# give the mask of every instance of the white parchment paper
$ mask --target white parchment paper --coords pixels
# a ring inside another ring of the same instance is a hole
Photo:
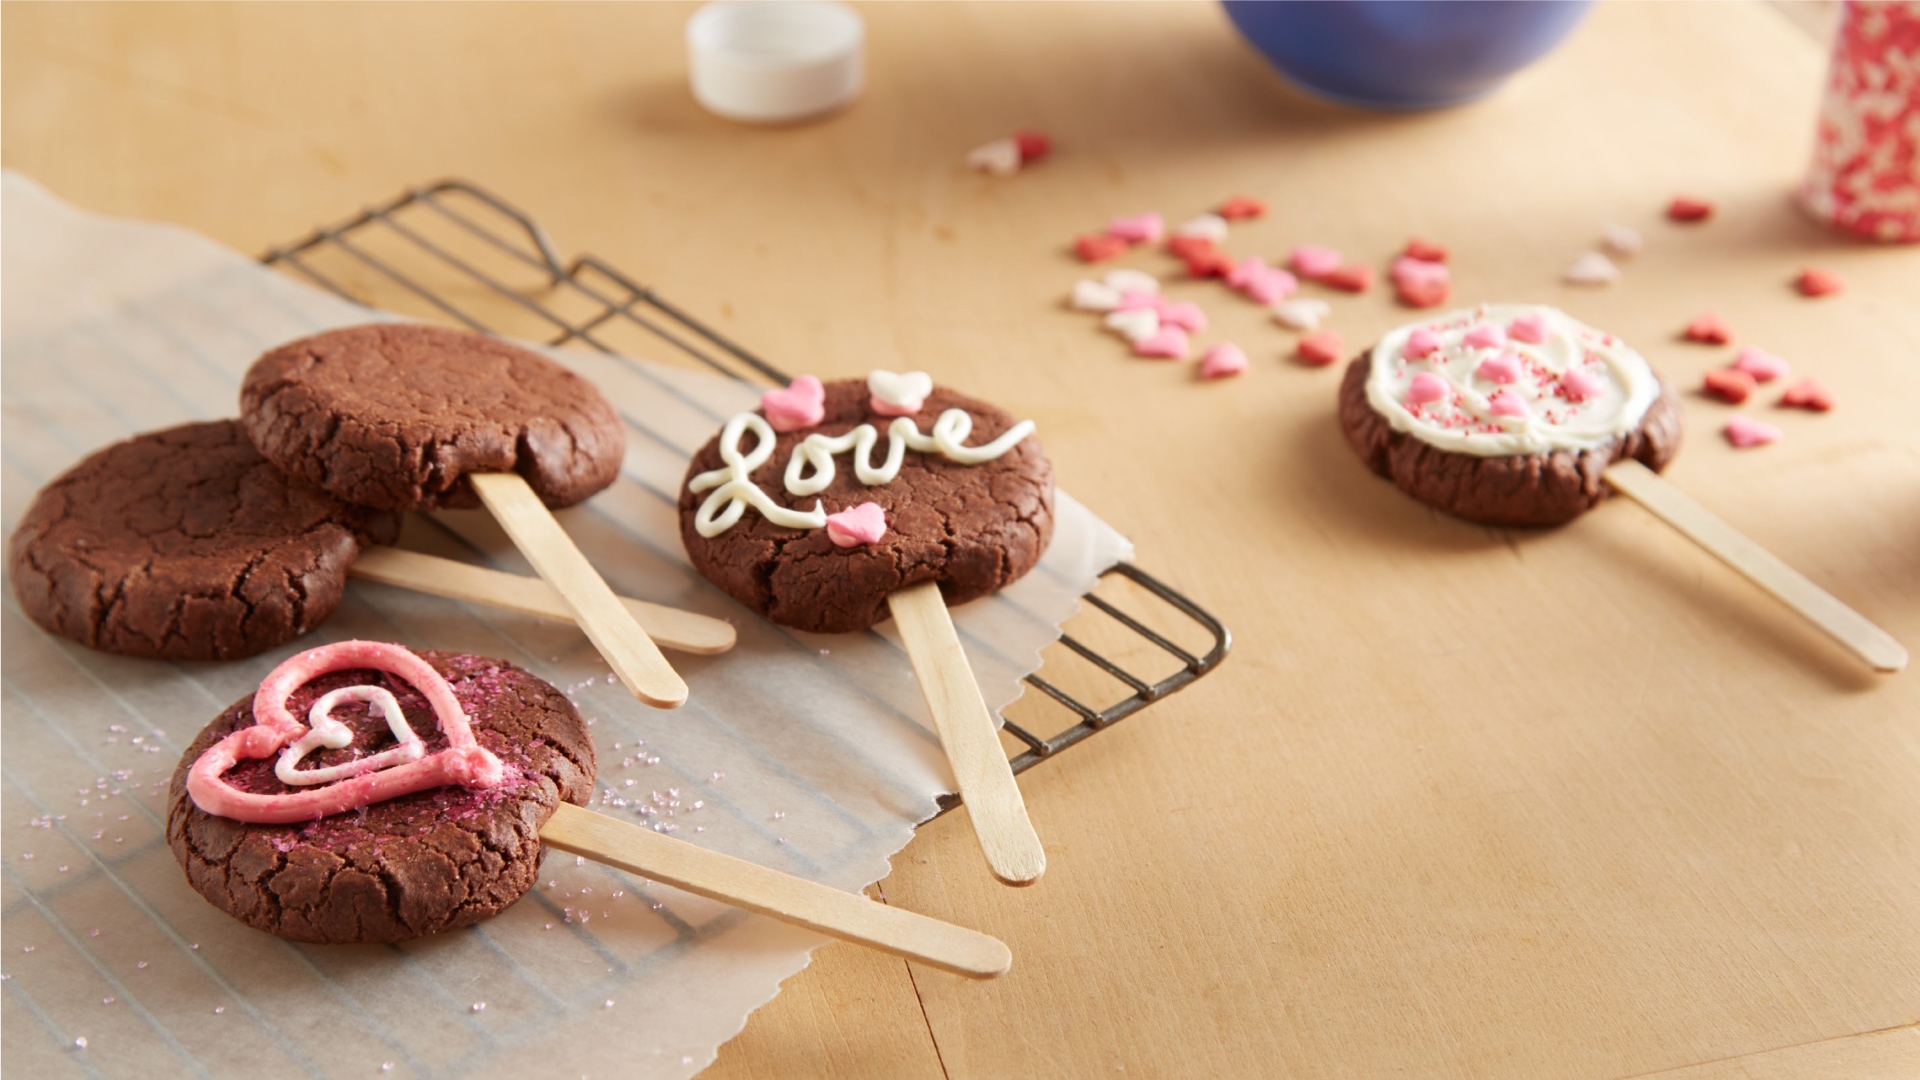
[[[186,742],[285,656],[316,639],[372,638],[504,657],[567,689],[593,723],[602,769],[595,809],[673,831],[678,837],[849,890],[876,881],[951,783],[906,659],[890,630],[823,637],[786,631],[746,613],[690,570],[680,548],[673,498],[690,452],[757,395],[741,383],[660,364],[571,351],[556,354],[600,385],[631,426],[621,482],[561,519],[618,592],[735,620],[741,644],[720,658],[672,657],[692,688],[691,704],[667,714],[637,704],[575,629],[355,581],[336,615],[311,638],[250,660],[215,665],[138,661],[92,652],[38,630],[6,592],[0,651],[0,850],[0,996],[7,1069],[23,1076],[258,1077],[680,1077],[695,1074],[825,939],[555,853],[528,898],[479,927],[392,947],[295,945],[241,926],[191,892],[164,841],[164,786]],[[239,375],[268,346],[326,328],[384,317],[293,281],[185,229],[87,215],[12,172],[4,176],[0,346],[4,521],[9,534],[38,487],[95,449],[144,430],[236,414]],[[1004,708],[1102,569],[1130,554],[1126,540],[1063,494],[1056,538],[1040,567],[1006,592],[954,613],[989,705]],[[488,520],[452,513],[409,530],[462,545],[471,561],[528,572]]]

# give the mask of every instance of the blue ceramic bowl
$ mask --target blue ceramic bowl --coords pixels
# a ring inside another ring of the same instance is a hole
[[[1493,91],[1504,79],[1550,51],[1585,16],[1592,0],[1321,0],[1312,3],[1283,0],[1223,0],[1224,9],[1240,33],[1289,79],[1311,93],[1337,101],[1375,109],[1412,110],[1444,107],[1469,101]]]

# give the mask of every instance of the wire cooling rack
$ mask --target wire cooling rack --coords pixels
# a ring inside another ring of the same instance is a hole
[[[593,348],[612,355],[655,353],[654,342],[664,342],[680,355],[723,375],[753,384],[787,384],[789,375],[592,254],[565,261],[538,222],[506,201],[468,181],[450,179],[423,186],[267,253],[261,258],[355,302],[447,319],[477,331]],[[1128,562],[1110,567],[1059,641],[1060,648],[1025,681],[1068,714],[1038,708],[1032,695],[1014,704],[1022,720],[1006,719],[1012,770],[1024,771],[1189,685],[1216,668],[1230,650],[1231,634],[1217,618],[1151,574]],[[949,793],[938,800],[943,813],[961,802]],[[1082,698],[1105,698],[1122,695],[1101,707]]]

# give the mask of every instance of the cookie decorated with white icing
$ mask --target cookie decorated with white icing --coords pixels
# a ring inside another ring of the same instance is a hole
[[[1623,341],[1546,305],[1486,304],[1399,327],[1353,361],[1341,386],[1339,411],[1343,430],[1368,467],[1420,501],[1473,522],[1506,526],[1546,526],[1564,523],[1595,505],[1608,494],[1601,473],[1616,460],[1635,459],[1659,471],[1678,450],[1683,429],[1678,402],[1642,356]]]
[[[694,567],[735,599],[777,623],[812,632],[849,632],[866,628],[888,617],[887,594],[923,581],[938,581],[949,605],[991,594],[1027,573],[1042,555],[1053,533],[1053,470],[1030,421],[1022,421],[993,406],[935,385],[924,373],[875,372],[868,379],[822,383],[808,375],[764,396],[761,409],[732,417],[692,461],[679,500],[683,541]]]

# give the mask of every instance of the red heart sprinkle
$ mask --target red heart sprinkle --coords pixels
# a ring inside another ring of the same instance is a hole
[[[1735,369],[1717,369],[1706,372],[1703,389],[1707,394],[1731,404],[1742,404],[1752,395],[1756,388],[1755,380],[1748,373]]]
[[[1443,279],[1401,277],[1394,280],[1397,298],[1406,306],[1418,309],[1435,307],[1446,303],[1450,297],[1450,283]]]
[[[1345,351],[1343,339],[1337,331],[1321,331],[1304,336],[1297,345],[1297,357],[1301,363],[1316,367],[1329,366],[1342,358]]]
[[[1262,218],[1267,212],[1267,206],[1263,201],[1250,196],[1236,195],[1225,200],[1216,211],[1219,216],[1230,221]]]
[[[1450,256],[1446,247],[1418,237],[1409,240],[1403,252],[1406,257],[1427,262],[1446,263]]]
[[[1129,246],[1124,240],[1102,234],[1091,234],[1078,237],[1074,245],[1075,252],[1083,261],[1091,263],[1113,258],[1125,253]]]
[[[1846,286],[1845,280],[1838,274],[1822,268],[1808,267],[1801,272],[1796,283],[1799,292],[1806,297],[1822,297],[1843,291]]]
[[[1732,341],[1734,337],[1733,329],[1717,314],[1709,312],[1696,317],[1687,324],[1683,337],[1688,341],[1709,344],[1726,344]]]
[[[1325,275],[1320,279],[1323,284],[1346,291],[1356,293],[1366,292],[1374,285],[1375,273],[1372,266],[1363,264],[1354,264],[1339,267]]]
[[[1828,412],[1835,406],[1829,391],[1814,379],[1809,378],[1802,380],[1786,390],[1778,403],[1783,407],[1796,407],[1818,412]]]
[[[1234,260],[1225,253],[1212,249],[1185,256],[1186,269],[1189,275],[1196,278],[1207,278],[1222,277],[1234,267]]]
[[[1683,195],[1674,197],[1667,208],[1667,215],[1672,221],[1689,223],[1703,221],[1711,217],[1715,208],[1713,203],[1697,198]]]
[[[1017,146],[1022,163],[1029,163],[1042,159],[1050,153],[1052,142],[1050,137],[1040,132],[1029,130],[1020,130],[1011,135]]]
[[[1183,260],[1192,258],[1196,255],[1210,254],[1218,249],[1214,241],[1204,236],[1187,236],[1175,235],[1167,243],[1168,252]]]

